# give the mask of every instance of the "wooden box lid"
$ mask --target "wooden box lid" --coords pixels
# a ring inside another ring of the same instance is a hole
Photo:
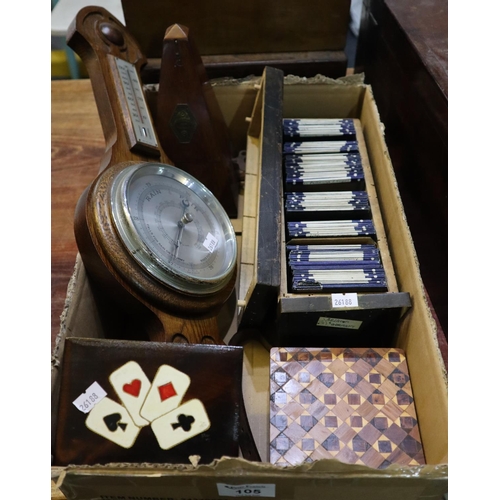
[[[305,2],[301,0],[276,0],[272,2],[264,0],[245,1],[223,0],[195,0],[184,2],[159,0],[144,2],[138,2],[134,0],[121,0],[126,26],[134,36],[148,58],[160,58],[163,37],[168,26],[177,23],[187,26],[195,38],[201,55],[240,54],[311,51],[344,50],[349,20],[350,0],[316,0],[312,2]]]

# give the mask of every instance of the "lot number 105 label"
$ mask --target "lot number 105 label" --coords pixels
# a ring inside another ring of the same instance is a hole
[[[220,483],[217,483],[218,493],[220,496],[239,497],[252,497],[275,498],[275,484],[254,484],[232,485]]]

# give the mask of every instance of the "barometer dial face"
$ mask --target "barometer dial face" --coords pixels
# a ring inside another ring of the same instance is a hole
[[[220,203],[205,186],[185,172],[173,166],[157,163],[143,163],[129,166],[119,172],[111,185],[111,210],[114,224],[122,241],[133,258],[149,273],[161,282],[177,290],[191,294],[209,294],[220,290],[230,281],[236,264],[237,248],[235,233],[229,218]]]

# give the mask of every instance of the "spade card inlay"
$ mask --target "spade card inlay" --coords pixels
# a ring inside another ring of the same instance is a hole
[[[136,426],[126,408],[105,396],[89,413],[85,421],[86,427],[100,436],[124,448],[131,448],[135,442],[140,431],[140,427]]]
[[[118,428],[119,426],[123,431],[126,429],[127,425],[126,423],[121,423],[122,417],[123,416],[119,413],[115,413],[108,415],[103,418],[104,422],[109,430],[114,433]]]

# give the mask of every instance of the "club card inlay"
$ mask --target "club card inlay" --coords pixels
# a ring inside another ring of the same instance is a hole
[[[336,458],[345,463],[363,464],[374,468],[383,469],[393,463],[405,465],[417,465],[425,463],[406,358],[402,350],[393,348],[272,348],[270,366],[270,462],[279,465],[295,465],[325,458]]]
[[[161,448],[165,450],[169,449],[192,437],[205,431],[210,428],[210,421],[201,400],[193,399],[165,415],[153,421],[151,426]]]

